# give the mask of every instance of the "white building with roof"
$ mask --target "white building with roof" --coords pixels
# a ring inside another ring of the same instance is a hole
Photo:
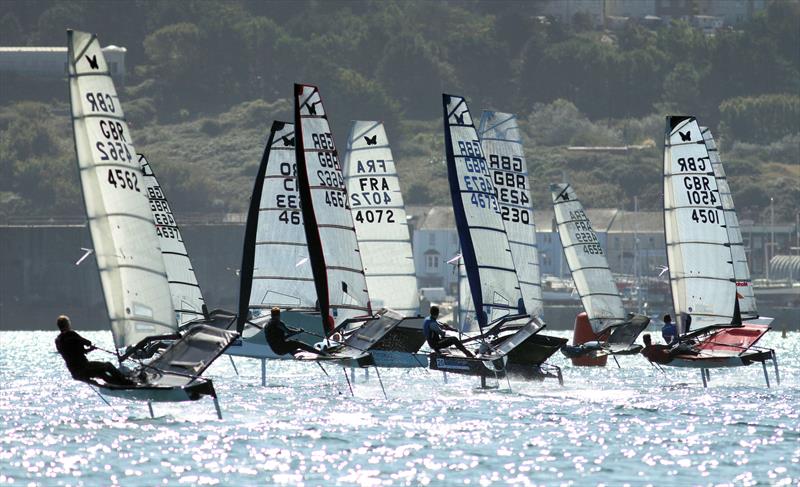
[[[47,78],[62,78],[67,76],[67,47],[0,47],[0,72],[14,74],[26,77]],[[125,59],[127,48],[110,45],[102,48],[103,53],[107,62],[111,76],[124,83],[126,72]]]

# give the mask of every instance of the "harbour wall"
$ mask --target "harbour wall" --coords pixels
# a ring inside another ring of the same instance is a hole
[[[72,318],[75,328],[81,330],[109,330],[95,257],[91,254],[76,266],[76,262],[86,253],[81,248],[92,249],[88,227],[81,222],[70,224],[40,224],[0,225],[0,330],[46,330],[55,328],[55,319],[60,314],[67,314]],[[209,309],[221,308],[235,311],[238,297],[242,242],[244,227],[241,223],[182,224],[182,234]],[[800,330],[800,310],[776,300],[773,304],[759,300],[762,315],[776,317],[774,329]],[[572,329],[575,317],[581,310],[580,305],[545,306],[545,318],[550,330]]]

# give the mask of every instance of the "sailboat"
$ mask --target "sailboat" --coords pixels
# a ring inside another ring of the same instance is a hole
[[[700,368],[704,385],[708,384],[708,368],[742,366],[761,361],[769,385],[766,361],[772,360],[778,375],[775,350],[758,347],[757,343],[769,329],[769,325],[743,323],[740,308],[740,302],[726,214],[721,201],[721,193],[706,143],[696,119],[690,116],[668,116],[667,120],[664,155],[664,210],[666,243],[671,289],[675,316],[681,318],[678,323],[680,338],[663,363],[670,366]],[[691,316],[692,329],[687,329],[687,316]]]
[[[726,224],[734,268],[734,273],[738,298],[743,321],[754,324],[770,325],[774,319],[770,317],[759,316],[742,235],[732,196],[732,194],[716,143],[710,130],[705,127],[700,127],[707,148],[710,161],[714,171]]]
[[[509,248],[512,255],[526,313],[545,324],[540,266],[533,207],[530,192],[531,187],[521,134],[515,114],[484,110],[481,116],[478,132],[484,154],[500,208],[500,212],[509,242]],[[540,333],[510,351],[507,367],[509,371],[530,375],[530,361],[543,364],[539,368],[544,370],[544,361],[565,344],[562,339],[547,336]],[[548,366],[555,371],[557,376],[561,376],[558,367]]]
[[[194,326],[183,334],[179,334],[166,267],[161,250],[142,172],[120,102],[96,35],[68,30],[68,61],[72,125],[84,202],[118,360],[122,364],[135,363],[136,368],[130,376],[137,384],[123,387],[94,382],[102,394],[138,400],[169,402],[195,400],[207,395],[213,398],[219,415],[220,411],[212,382],[200,375],[236,339],[236,333],[204,325]],[[157,357],[146,364],[135,357],[151,343],[164,339],[173,340]]]
[[[517,348],[541,338],[545,343],[554,343],[552,349],[536,347],[519,358],[535,370],[564,343],[557,339],[551,342],[549,337],[536,337],[544,326],[538,318],[527,313],[508,238],[491,173],[464,97],[443,94],[443,108],[448,178],[464,264],[480,333],[463,342],[476,341],[481,343],[482,352],[478,358],[469,358],[462,355],[435,353],[431,355],[431,369],[478,376],[482,378],[505,375],[509,355]]]
[[[184,243],[181,231],[178,226],[172,210],[147,158],[142,154],[137,154],[138,161],[143,175],[143,189],[146,193],[156,228],[156,232],[165,266],[173,303],[176,321],[179,327],[186,325],[200,319],[205,319],[207,314],[203,312],[206,307],[191,261]]]
[[[311,344],[319,341],[324,332],[317,316],[317,293],[312,272],[297,184],[297,167],[295,155],[295,132],[293,123],[275,121],[272,125],[255,180],[246,223],[240,279],[239,306],[237,316],[237,330],[243,337],[228,350],[229,355],[262,359],[262,384],[264,379],[265,359],[294,358],[275,354],[267,344],[264,329],[271,307],[279,307],[282,311],[281,318],[290,326],[308,331],[292,338]]]
[[[416,357],[408,355],[417,352],[424,342],[422,331],[423,318],[419,314],[419,299],[409,230],[398,176],[383,123],[376,121],[353,121],[345,152],[343,170],[370,299],[374,308],[391,310],[402,316],[402,321],[378,343],[371,347],[370,351],[377,364],[387,366],[427,366],[425,355]]]
[[[637,337],[649,325],[649,318],[642,316],[626,315],[620,294],[610,270],[604,250],[572,186],[566,183],[551,185],[553,203],[558,232],[566,260],[571,272],[575,286],[585,311],[576,320],[575,339],[582,333],[590,332],[593,340],[562,348],[562,353],[571,358],[638,354],[642,347],[635,344]],[[589,330],[581,330],[584,320],[588,320]]]
[[[346,186],[327,116],[318,88],[311,85],[295,84],[295,128],[296,132],[295,153],[300,204],[309,256],[316,292],[317,302],[325,343],[330,343],[333,337],[339,337],[326,360],[336,360],[364,367],[376,364],[369,351],[402,322],[402,316],[390,310],[373,315],[362,259]]]

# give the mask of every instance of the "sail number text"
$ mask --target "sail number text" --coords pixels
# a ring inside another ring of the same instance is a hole
[[[480,142],[476,140],[471,141],[459,141],[458,144],[460,155],[464,157],[464,168],[467,174],[463,174],[463,190],[472,193],[469,200],[474,207],[500,212],[495,189],[491,181],[486,161],[482,156]]]
[[[296,186],[296,181],[297,167],[295,163],[282,162],[279,166],[280,175],[285,177],[282,180],[284,193],[276,192],[275,197],[275,207],[281,210],[277,220],[288,225],[301,225],[301,220],[299,198]]]
[[[500,203],[501,215],[504,221],[527,224],[531,223],[531,215],[528,207],[530,202],[526,182],[526,176],[522,173],[524,165],[520,157],[499,156],[496,154],[488,154],[489,167],[492,172],[492,179],[496,196]]]
[[[575,227],[573,234],[574,238],[576,244],[582,244],[583,253],[593,255],[603,255],[604,253],[599,243],[599,239],[594,231],[588,218],[583,210],[569,211],[569,217]]]
[[[718,201],[718,190],[712,186],[712,178],[707,175],[687,175],[682,177],[682,184],[689,205],[698,206],[704,206],[709,208],[692,208],[691,219],[696,223],[717,225],[723,223],[717,208]],[[710,170],[710,163],[707,157],[688,157],[677,159],[678,172],[706,172]]]

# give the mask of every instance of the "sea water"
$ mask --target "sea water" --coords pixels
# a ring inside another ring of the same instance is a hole
[[[782,382],[777,386],[772,366],[768,369],[773,388],[766,388],[761,364],[712,372],[708,389],[703,388],[699,370],[666,369],[662,373],[639,356],[621,357],[619,369],[611,359],[605,368],[576,368],[558,354],[551,361],[563,368],[565,384],[498,380],[499,390],[479,390],[478,379],[433,373],[424,369],[379,371],[386,397],[375,372],[356,371],[352,397],[344,376],[351,371],[327,365],[328,378],[315,363],[268,361],[266,387],[261,386],[260,361],[236,358],[237,374],[225,355],[208,370],[220,397],[224,419],[218,420],[210,398],[190,403],[154,404],[155,419],[151,419],[146,404],[110,398],[110,407],[89,386],[72,380],[52,344],[57,332],[0,332],[0,484],[31,485],[301,485],[594,485],[668,485],[753,484],[796,485],[800,482],[800,333],[769,333],[760,344],[777,350]],[[83,335],[104,347],[111,347],[109,332],[88,332]],[[97,350],[90,357],[109,359]]]

